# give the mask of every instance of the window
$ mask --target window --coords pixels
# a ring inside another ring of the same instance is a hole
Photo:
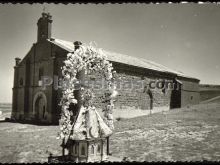
[[[193,100],[193,96],[191,96],[191,100]]]
[[[23,78],[20,78],[19,84],[21,85],[19,86],[23,86]]]
[[[41,78],[44,74],[44,69],[43,68],[39,68],[39,78],[37,79],[41,80]]]

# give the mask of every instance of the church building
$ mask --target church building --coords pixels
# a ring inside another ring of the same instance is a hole
[[[12,113],[11,117],[18,121],[37,121],[41,123],[58,124],[60,116],[61,108],[59,104],[62,93],[61,89],[54,89],[55,81],[44,89],[40,86],[39,82],[44,75],[53,78],[56,76],[60,78],[62,77],[61,67],[65,64],[63,62],[69,52],[74,52],[79,41],[69,41],[53,38],[51,33],[52,25],[52,16],[48,13],[43,12],[41,17],[37,23],[38,28],[37,35],[37,42],[33,44],[33,45],[23,59],[15,58],[14,74],[13,97]],[[182,73],[148,60],[126,55],[108,51],[104,51],[107,56],[107,58],[112,64],[117,73],[117,78],[127,85],[127,87],[117,88],[118,95],[115,101],[115,108],[128,109],[128,114],[130,109],[134,109],[153,110],[158,107],[162,107],[171,109],[199,103],[199,80],[196,78],[188,76]],[[99,108],[102,104],[101,97],[103,93],[102,90],[95,90],[95,106]],[[94,82],[98,77],[94,76],[89,79]],[[177,87],[172,90],[169,89],[170,85]],[[142,82],[141,87],[137,88],[138,82]]]

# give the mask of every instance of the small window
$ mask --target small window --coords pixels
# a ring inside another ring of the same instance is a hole
[[[19,80],[20,86],[23,86],[23,78],[20,78],[20,82]]]
[[[193,100],[193,96],[191,96],[191,100]]]
[[[39,80],[41,80],[41,78],[44,74],[44,70],[45,69],[41,68],[39,70]]]

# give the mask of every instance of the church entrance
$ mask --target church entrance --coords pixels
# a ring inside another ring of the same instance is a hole
[[[40,92],[36,94],[34,100],[34,111],[35,119],[40,122],[46,121],[48,116],[47,111],[47,100],[45,94],[42,92]]]

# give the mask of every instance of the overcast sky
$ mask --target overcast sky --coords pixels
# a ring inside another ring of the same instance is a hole
[[[162,64],[166,66],[183,72],[188,75],[200,79],[201,83],[220,84],[220,9],[219,5],[213,4],[161,4],[157,5],[141,4],[114,4],[98,5],[92,4],[88,5],[62,5],[46,4],[46,10],[50,12],[53,18],[52,33],[52,37],[72,41],[78,40],[87,43],[94,40],[100,48],[132,56],[141,57]],[[0,75],[1,79],[0,84],[0,102],[11,102],[12,98],[12,92],[15,57],[23,58],[37,39],[37,21],[40,17],[43,10],[43,5],[39,4],[32,5],[26,4],[13,5],[7,4],[0,4]]]

